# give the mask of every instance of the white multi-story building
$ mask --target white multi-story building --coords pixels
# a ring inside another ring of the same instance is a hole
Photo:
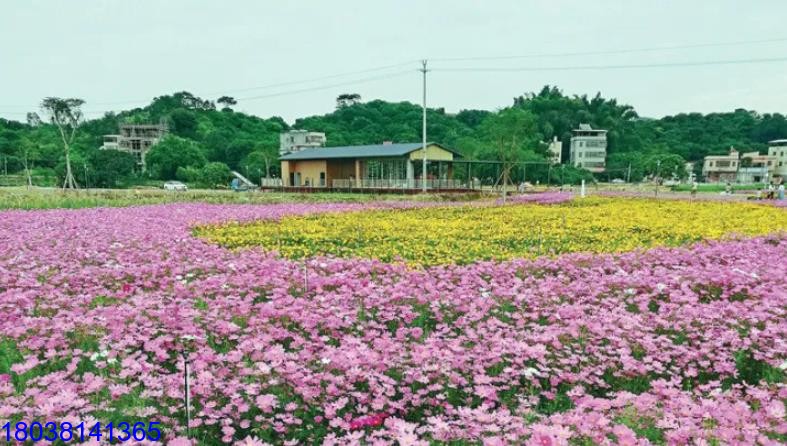
[[[548,144],[548,149],[549,161],[553,164],[560,164],[562,161],[562,142],[558,140],[558,139],[555,135],[552,140]]]
[[[783,180],[787,180],[787,139],[777,139],[769,142],[769,146],[768,155],[774,158],[774,165],[771,174],[774,176],[780,176]]]
[[[297,152],[307,148],[321,147],[325,145],[326,141],[325,133],[317,132],[312,132],[305,130],[291,130],[280,134],[280,155],[284,155],[290,153]]]
[[[578,129],[572,130],[572,134],[570,148],[570,162],[573,166],[586,169],[592,172],[603,172],[605,168],[607,141],[607,130],[594,129],[588,124],[580,124]]]
[[[113,135],[104,135],[104,139],[103,144],[100,149],[105,150],[117,150],[131,153],[135,158],[138,166],[141,170],[145,171],[145,155],[154,145],[158,143],[167,132],[167,128],[165,124],[124,124],[120,126],[120,133]]]

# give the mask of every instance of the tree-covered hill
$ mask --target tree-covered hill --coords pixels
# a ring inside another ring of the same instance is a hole
[[[262,118],[232,110],[233,98],[223,97],[215,102],[184,92],[154,98],[149,105],[86,121],[78,129],[71,156],[77,183],[104,186],[126,185],[148,178],[169,179],[173,176],[198,182],[201,174],[215,178],[228,169],[238,170],[253,178],[269,173],[277,174],[279,133],[290,128],[326,132],[329,146],[380,143],[384,141],[407,142],[421,140],[421,106],[407,102],[392,103],[380,100],[362,102],[356,94],[340,95],[333,113],[299,118],[291,126],[279,117]],[[732,146],[744,150],[764,150],[768,140],[787,137],[787,120],[783,114],[762,114],[741,109],[724,113],[688,113],[656,119],[641,118],[631,106],[600,96],[568,95],[556,87],[546,86],[540,91],[515,97],[512,103],[498,110],[463,110],[453,115],[440,108],[429,108],[428,113],[428,139],[456,148],[471,159],[495,159],[501,155],[495,148],[494,138],[506,124],[528,128],[528,135],[514,146],[517,159],[544,160],[544,146],[538,143],[556,137],[562,141],[565,160],[572,129],[583,123],[609,130],[608,167],[614,175],[632,165],[632,179],[644,176],[655,159],[697,161],[709,154],[724,153]],[[26,164],[35,175],[55,177],[63,173],[63,149],[57,129],[46,121],[48,117],[30,113],[26,123],[0,119],[0,166],[10,174],[24,172]],[[118,154],[99,153],[103,135],[117,133],[119,123],[167,123],[171,133],[154,149],[153,164],[145,176],[133,172],[133,162]]]

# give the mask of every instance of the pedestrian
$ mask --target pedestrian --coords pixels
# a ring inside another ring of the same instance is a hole
[[[768,189],[766,197],[768,199],[772,199],[774,198],[774,194],[775,188],[774,190],[774,186],[772,183],[768,185]]]
[[[732,193],[732,188],[730,183],[728,182],[727,181],[725,188],[725,192],[727,195],[731,195]]]
[[[692,198],[695,197],[698,189],[698,183],[695,181],[692,182],[691,190],[691,194]]]
[[[785,198],[785,186],[783,183],[779,185],[778,190],[778,199],[780,200],[784,200]]]

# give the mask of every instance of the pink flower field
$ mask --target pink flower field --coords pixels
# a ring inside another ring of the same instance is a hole
[[[785,233],[614,255],[571,254],[557,257],[421,269],[369,260],[316,258],[303,262],[286,260],[258,249],[231,251],[192,236],[193,225],[228,220],[274,219],[284,215],[414,205],[406,203],[386,204],[297,204],[261,206],[184,204],[121,208],[0,212],[0,416],[0,420],[91,422],[159,421],[167,444],[488,445],[781,445],[787,441],[785,368],[787,364],[787,239]],[[184,358],[188,358],[192,423],[186,432]],[[544,204],[568,199],[557,194],[544,198]]]

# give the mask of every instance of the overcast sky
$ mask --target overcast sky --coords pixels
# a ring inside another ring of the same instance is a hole
[[[552,84],[571,94],[602,94],[633,105],[642,116],[655,117],[689,111],[729,111],[740,107],[765,112],[787,112],[787,0],[588,0],[580,1],[540,0],[397,0],[263,1],[153,0],[113,1],[83,0],[19,1],[1,0],[0,11],[0,115],[23,121],[25,112],[34,111],[43,96],[84,97],[88,117],[146,104],[155,96],[185,90],[212,100],[225,93],[240,99],[237,109],[264,117],[278,115],[290,122],[299,117],[330,112],[339,93],[360,93],[364,99],[406,100],[421,103],[421,82],[418,59],[430,59],[428,104],[452,112],[467,108],[496,109],[510,104],[513,97]],[[449,68],[531,68],[674,63],[767,58],[786,59],[768,63],[588,70],[488,72],[440,71]],[[771,42],[611,54],[488,60],[443,60],[439,59],[595,52],[763,40]]]

